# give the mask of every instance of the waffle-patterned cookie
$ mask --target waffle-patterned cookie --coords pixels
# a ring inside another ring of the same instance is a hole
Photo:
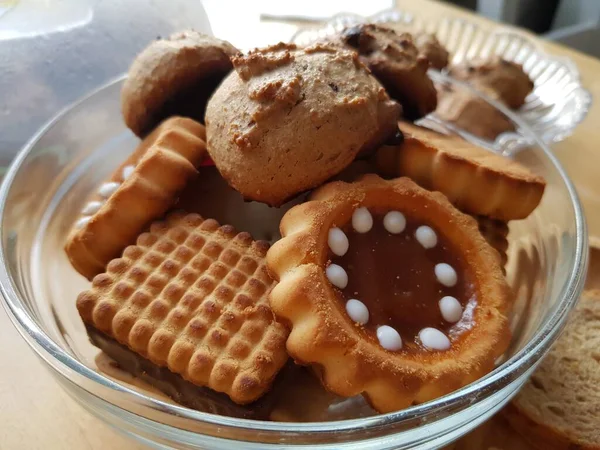
[[[377,167],[382,174],[393,177],[408,176],[424,188],[442,192],[459,209],[472,215],[482,215],[505,221],[522,219],[528,216],[537,206],[541,200],[546,185],[545,180],[517,162],[493,153],[470,143],[457,136],[444,135],[432,130],[402,121],[399,126],[404,136],[404,142],[396,146],[384,146],[379,149],[376,158]]]
[[[160,218],[175,202],[179,193],[191,178],[197,175],[197,169],[206,154],[205,135],[204,126],[188,118],[175,117],[165,121],[141,143],[131,156],[118,169],[107,182],[103,183],[82,209],[80,216],[74,225],[65,247],[66,252],[74,268],[88,279],[103,271],[110,260],[119,256],[125,247],[135,242],[135,238],[153,220]]]
[[[268,303],[268,296],[274,283],[266,270],[265,259],[268,243],[254,240],[247,232],[237,233],[231,225],[220,226],[215,220],[203,218],[195,214],[172,213],[165,221],[153,223],[149,231],[139,236],[137,245],[126,247],[122,257],[110,262],[106,272],[95,277],[91,289],[80,294],[77,300],[77,307],[84,322],[105,333],[156,364],[168,368],[193,383],[226,393],[236,403],[245,404],[256,400],[268,390],[273,379],[288,358],[285,348],[288,330],[276,321]]]

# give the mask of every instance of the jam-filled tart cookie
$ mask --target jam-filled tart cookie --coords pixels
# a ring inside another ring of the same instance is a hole
[[[364,395],[378,412],[389,412],[444,395],[477,379],[492,369],[495,361],[506,349],[511,337],[506,314],[510,304],[509,289],[503,276],[499,257],[479,233],[476,221],[453,207],[444,195],[424,190],[407,178],[386,181],[375,175],[367,175],[355,183],[332,182],[314,192],[310,201],[292,208],[283,218],[280,226],[282,237],[267,253],[267,265],[278,282],[270,296],[272,309],[279,318],[290,323],[292,330],[287,342],[288,353],[299,363],[313,365],[326,388],[342,396]]]

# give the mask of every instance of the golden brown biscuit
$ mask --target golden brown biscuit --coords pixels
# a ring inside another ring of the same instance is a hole
[[[315,187],[341,171],[353,161],[359,152],[375,148],[396,131],[396,123],[400,110],[399,105],[390,99],[383,88],[360,61],[355,53],[331,44],[318,44],[300,49],[292,45],[279,44],[268,48],[253,51],[247,55],[233,58],[235,69],[225,80],[212,97],[207,108],[206,121],[209,153],[223,177],[246,198],[277,206],[299,193]]]
[[[74,268],[88,279],[103,271],[110,260],[118,256],[125,247],[133,243],[136,237],[151,221],[161,217],[175,202],[180,191],[198,173],[196,169],[206,155],[205,132],[204,126],[188,118],[175,117],[165,121],[141,143],[134,152],[97,191],[84,206],[67,240],[65,250]]]
[[[448,66],[449,58],[449,53],[446,48],[442,45],[434,34],[423,32],[414,33],[414,42],[419,51],[419,53],[427,58],[429,62],[429,66],[438,70],[441,70]]]
[[[385,87],[391,97],[399,101],[402,106],[405,117],[412,120],[417,119],[435,110],[437,102],[437,95],[432,81],[427,75],[429,63],[426,57],[421,54],[415,45],[411,33],[397,33],[392,29],[373,24],[360,24],[344,30],[341,35],[341,41],[348,47],[356,50],[359,54],[361,59]]]
[[[463,62],[450,68],[449,73],[452,77],[472,84],[476,89],[486,88],[495,92],[501,101],[505,103],[509,108],[516,109],[521,107],[525,102],[526,97],[531,93],[534,87],[534,83],[525,72],[520,64],[506,60],[498,56],[488,59],[481,59]]]
[[[516,131],[512,121],[503,113],[478,95],[463,88],[455,88],[443,85],[438,85],[438,104],[435,113],[439,118],[475,135],[481,138],[493,141],[500,133]],[[501,100],[496,92],[479,85],[478,90],[494,100]]]
[[[527,168],[516,162],[476,146],[457,136],[444,135],[429,129],[405,122],[400,122],[400,128],[404,135],[404,143],[399,146],[384,146],[379,149],[376,158],[377,167],[382,174],[393,177],[400,176],[408,176],[423,187],[444,193],[460,210],[476,215],[482,215],[505,221],[525,218],[535,209],[541,200],[546,184],[543,178],[534,174]]]
[[[140,235],[135,246],[126,247],[121,258],[111,261],[106,272],[95,277],[91,289],[80,294],[77,300],[77,308],[84,322],[105,333],[159,366],[167,367],[190,382],[226,393],[235,403],[244,404],[256,400],[268,390],[276,374],[286,362],[285,342],[288,332],[284,326],[276,322],[267,300],[273,281],[266,270],[265,259],[268,243],[254,240],[248,233],[238,233],[230,226],[221,226],[212,219],[204,220],[200,215],[173,213],[164,222],[155,222],[147,233]]]
[[[232,68],[230,58],[240,51],[225,41],[193,31],[185,31],[174,34],[167,39],[159,39],[153,42],[136,57],[129,70],[128,77],[123,86],[121,98],[123,118],[126,124],[136,135],[142,137],[163,120],[171,116],[181,116],[190,117],[201,123],[204,123],[204,111],[209,97],[221,81]]]
[[[459,212],[442,194],[427,191],[406,178],[385,181],[375,175],[367,175],[356,183],[332,182],[315,191],[308,202],[292,208],[281,221],[282,239],[273,245],[266,256],[269,269],[279,281],[271,293],[271,307],[277,316],[291,324],[292,330],[287,342],[287,351],[299,363],[310,364],[320,373],[325,387],[338,395],[351,396],[363,393],[378,412],[389,412],[444,395],[477,379],[493,368],[495,359],[505,351],[510,339],[506,314],[510,304],[510,292],[502,273],[498,255],[483,239],[473,218]]]

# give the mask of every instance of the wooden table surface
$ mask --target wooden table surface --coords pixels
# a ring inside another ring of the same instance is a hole
[[[74,448],[83,450],[92,449],[140,449],[144,447],[122,436],[85,411],[64,392],[21,338],[2,309],[0,309],[0,411],[0,449],[57,449]],[[572,136],[552,148],[575,183],[586,210],[591,235],[600,236],[600,178],[597,174],[600,161],[600,105],[593,105],[586,120],[577,128]],[[590,90],[595,99],[600,98],[600,60],[582,54],[559,45],[537,40],[550,53],[568,57],[575,62],[581,73],[583,85]],[[414,1],[398,0],[397,4],[401,8],[422,16],[453,17],[465,17],[476,22],[489,22],[466,11],[429,0]],[[508,443],[505,448],[513,448],[516,444]]]

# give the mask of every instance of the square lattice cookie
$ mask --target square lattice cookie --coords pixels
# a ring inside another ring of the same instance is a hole
[[[109,262],[106,272],[95,277],[91,289],[80,294],[77,300],[77,307],[84,322],[103,332],[160,366],[165,366],[192,382],[226,394],[238,404],[253,402],[268,390],[273,379],[288,358],[285,347],[288,330],[276,321],[268,303],[268,295],[274,283],[265,267],[266,242],[254,241],[248,233],[238,233],[229,225],[220,226],[214,219],[206,220],[195,214],[172,213],[165,221],[153,223],[149,232],[139,235],[137,245],[126,247],[122,257]]]

